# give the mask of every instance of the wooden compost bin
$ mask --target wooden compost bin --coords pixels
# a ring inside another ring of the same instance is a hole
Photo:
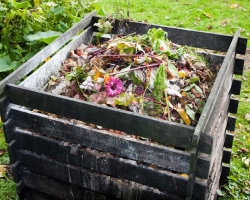
[[[115,21],[113,32],[125,35],[135,32],[139,34],[145,34],[149,28],[161,28],[168,33],[168,38],[174,43],[225,52],[225,56],[210,54],[205,55],[212,62],[221,63],[221,67],[198,123],[196,127],[188,126],[95,104],[41,91],[44,86],[59,69],[58,64],[66,59],[68,51],[77,47],[82,43],[89,44],[97,27],[92,25],[100,19],[92,12],[81,21],[45,48],[1,82],[0,92],[4,94],[1,100],[1,112],[6,140],[9,146],[9,153],[13,171],[14,179],[17,184],[17,192],[20,199],[185,199],[216,199],[216,191],[229,173],[229,168],[226,164],[230,163],[230,158],[233,136],[229,131],[233,131],[235,126],[235,118],[229,116],[229,113],[237,113],[238,101],[232,98],[231,94],[239,94],[241,82],[234,79],[234,74],[242,75],[243,71],[244,60],[236,58],[236,54],[245,54],[247,39],[239,37],[239,31],[233,36],[223,35],[128,21],[123,22]],[[89,127],[78,121],[95,124],[108,128],[170,144],[163,146]],[[32,70],[56,51],[58,51],[49,61],[31,74]],[[80,31],[84,31],[59,51],[61,47]],[[25,80],[18,85],[16,83],[26,76]],[[180,175],[187,174],[189,178]],[[41,111],[36,113],[34,109]]]

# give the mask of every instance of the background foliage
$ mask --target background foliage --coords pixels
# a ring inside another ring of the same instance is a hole
[[[4,0],[0,2],[0,80],[34,55],[53,40],[64,32],[74,24],[78,22],[85,14],[95,9],[100,11],[100,6],[96,1],[88,0],[55,0],[51,1],[47,0],[28,0],[24,1],[8,0]]]

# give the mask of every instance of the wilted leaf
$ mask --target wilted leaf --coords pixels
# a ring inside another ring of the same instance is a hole
[[[195,102],[197,103],[199,108],[197,112],[200,114],[201,114],[203,109],[205,105],[205,102],[199,99]]]
[[[127,93],[123,93],[119,95],[119,96],[115,101],[116,104],[119,105],[127,106],[134,100],[134,96]]]
[[[189,117],[193,120],[195,120],[195,113],[191,108],[192,104],[187,104],[185,107],[186,112]]]
[[[180,75],[178,73],[177,67],[176,69],[175,65],[170,62],[168,62],[168,67],[167,67],[171,74],[175,76],[176,76]]]
[[[120,54],[133,54],[135,50],[135,46],[134,45],[129,43],[124,42],[122,43],[118,43],[117,46],[118,49]]]
[[[194,85],[194,86],[197,92],[199,92],[201,95],[203,93],[200,87],[195,84]]]
[[[233,9],[238,7],[238,4],[233,4],[229,7],[232,8],[233,8]]]
[[[128,73],[131,67],[131,65],[127,66],[129,67],[124,68],[120,71],[119,72],[119,73],[114,76],[114,77],[118,78],[123,76]]]

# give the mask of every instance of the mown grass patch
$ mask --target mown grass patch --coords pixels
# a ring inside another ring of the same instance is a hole
[[[2,128],[3,124],[4,123],[0,122],[0,199],[3,200],[11,200],[16,199],[16,191],[15,189],[16,185],[14,181],[12,180],[7,172],[7,170],[9,162],[9,158],[7,150],[7,145],[5,141],[3,132]]]
[[[128,17],[127,13],[129,13],[129,17],[136,21],[145,21],[150,23],[191,29],[195,30],[212,32],[233,35],[239,28],[241,31],[241,37],[249,37],[248,46],[250,46],[250,23],[246,23],[249,17],[250,11],[250,1],[242,0],[238,0],[237,2],[230,0],[214,0],[212,4],[211,1],[207,0],[199,1],[201,0],[193,0],[187,1],[183,0],[173,1],[168,1],[162,0],[154,1],[136,0],[138,1],[120,0],[100,0],[98,1],[107,13],[113,14],[117,17]]]

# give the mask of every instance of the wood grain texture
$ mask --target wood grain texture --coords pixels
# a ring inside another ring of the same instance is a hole
[[[187,173],[189,165],[189,153],[183,151],[146,142],[134,139],[127,136],[122,136],[111,133],[107,131],[103,131],[96,129],[92,129],[87,126],[70,124],[69,121],[52,118],[47,116],[22,109],[17,109],[13,108],[12,113],[15,126],[32,132],[42,134],[59,139],[66,142],[71,142],[102,151],[126,158],[137,160],[145,163],[152,164],[165,169],[176,171],[182,173]],[[209,163],[210,162],[207,158],[199,157],[197,165],[197,176],[205,179],[208,175]],[[21,136],[21,133],[14,137],[12,138],[17,138],[21,142],[26,141],[28,147],[32,143],[36,144],[36,140],[38,136],[34,135],[29,136],[27,131],[27,137],[24,141]],[[5,124],[6,130],[13,128],[13,124]],[[39,144],[46,144],[45,142],[34,145],[34,149],[37,148],[36,152],[39,150]],[[54,148],[40,148],[45,154],[46,149],[56,149]],[[15,128],[16,132],[22,132],[18,128]],[[54,151],[52,153],[57,154]]]
[[[26,187],[40,192],[39,195],[43,197],[49,198],[53,198],[57,197],[58,199],[77,200],[82,200],[88,198],[96,200],[100,199],[101,200],[113,200],[117,199],[112,197],[103,195],[86,189],[87,188],[77,186],[77,185],[70,184],[66,182],[39,174],[32,172],[28,170],[24,170],[22,177],[24,183]]]
[[[68,58],[70,50],[80,46],[82,44],[89,44],[92,39],[93,35],[93,27],[89,27],[84,31],[71,42],[58,52],[47,62],[40,68],[33,73],[23,81],[23,82],[19,85],[24,87],[31,88],[39,90],[43,88],[49,81],[51,76],[54,75],[58,74],[58,73],[61,68],[63,62]]]
[[[116,198],[125,199],[136,199],[136,197],[141,197],[138,199],[166,199],[169,195],[160,191],[156,189],[152,188],[133,182],[126,181],[114,178],[104,175],[96,173],[80,168],[75,167],[71,165],[67,164],[60,163],[51,159],[31,153],[27,151],[20,150],[23,162],[24,167],[36,172],[41,173],[47,176],[71,183],[105,195],[109,195]]]

